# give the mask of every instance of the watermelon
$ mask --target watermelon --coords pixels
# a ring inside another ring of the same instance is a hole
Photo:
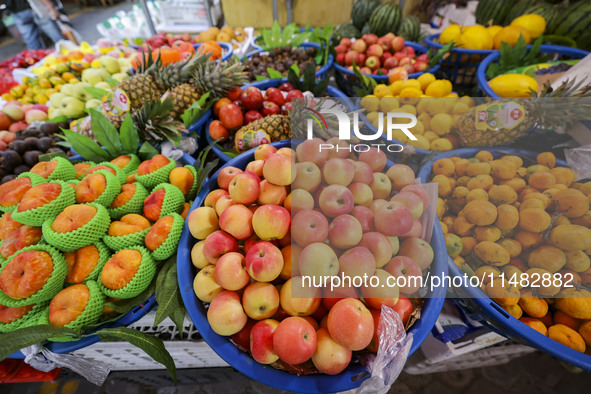
[[[389,2],[381,4],[375,8],[370,17],[369,24],[371,32],[381,37],[389,32],[396,33],[400,25],[402,17],[402,12],[400,8],[397,4]]]
[[[556,35],[571,37],[576,41],[579,48],[588,49],[591,45],[591,2],[587,1],[582,1],[573,4],[560,14],[563,16],[557,20],[553,32]]]
[[[351,38],[361,38],[361,32],[354,26],[352,22],[346,22],[341,24],[336,27],[333,33],[333,37],[332,38],[334,43],[338,44],[342,38],[346,37]]]
[[[399,29],[397,34],[401,36],[406,40],[410,41],[417,42],[420,36],[420,21],[418,17],[414,15],[408,15],[403,18]]]
[[[381,1],[379,0],[355,0],[354,5],[353,3],[351,14],[351,18],[353,23],[358,29],[362,29],[365,23],[367,23],[374,9],[380,5]]]
[[[372,33],[370,28],[369,23],[365,23],[362,29],[361,30],[361,34],[363,35]]]
[[[478,3],[475,14],[477,23],[483,25],[488,26],[492,20],[492,25],[500,25],[515,3],[515,0],[480,0]]]
[[[530,2],[523,7],[524,3],[528,3],[523,1],[518,3],[510,10],[504,22],[508,25],[516,18],[522,15],[531,14],[536,14],[542,16],[546,21],[546,32],[549,32],[553,28],[559,13],[556,7],[544,1],[538,1]]]

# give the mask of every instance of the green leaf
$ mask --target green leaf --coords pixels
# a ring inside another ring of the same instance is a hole
[[[450,42],[446,44],[441,48],[434,54],[431,57],[431,52],[430,55],[429,68],[431,68],[435,66],[443,57],[453,49],[454,45],[454,41],[450,41]]]
[[[269,79],[268,77],[261,75],[255,75],[256,82],[257,81],[261,81]]]
[[[280,72],[270,67],[268,67],[267,70],[270,79],[279,79],[283,78],[283,74]]]
[[[102,100],[104,96],[106,96],[109,92],[103,89],[98,88],[91,86],[87,86],[89,87],[85,87],[85,88],[92,96],[93,97],[97,99]]]
[[[320,97],[325,96],[327,87],[328,87],[330,80],[329,76],[324,78],[324,79],[319,82],[314,86],[313,93],[315,97]]]
[[[175,255],[167,261],[157,277],[156,288],[156,299],[158,303],[158,307],[154,321],[154,326],[159,325],[167,316],[172,319],[181,335],[183,331],[184,312],[180,320],[176,319],[182,315],[174,313],[179,310],[184,310],[184,306],[180,300],[180,293],[177,278],[176,255]]]
[[[102,339],[115,339],[124,340],[146,352],[150,356],[157,362],[165,366],[167,370],[172,377],[176,386],[177,381],[176,366],[172,357],[166,349],[162,340],[153,336],[141,332],[133,329],[121,327],[109,328],[99,330],[95,333]]]
[[[155,155],[161,153],[157,149],[148,142],[144,141],[140,147],[138,153],[138,155],[141,160],[145,160],[150,159],[155,156]]]
[[[45,162],[50,161],[57,157],[61,157],[67,159],[69,159],[68,158],[67,154],[63,151],[60,150],[60,151],[49,153],[44,154],[39,156],[39,161],[41,162]]]
[[[301,72],[299,66],[295,63],[294,63],[290,66],[290,70],[293,70],[298,78],[301,74]]]
[[[68,117],[64,116],[66,115],[62,115],[53,118],[49,120],[48,121],[48,122],[55,123],[67,122],[68,121]]]
[[[372,93],[377,85],[377,82],[372,78],[361,73],[359,69],[355,63],[353,63],[353,71],[356,76],[360,79],[360,83],[357,89],[356,88],[356,93],[357,97],[363,97],[367,95]]]
[[[309,62],[304,72],[303,78],[302,91],[311,91],[314,87],[316,80],[316,66],[313,62]]]
[[[281,37],[282,33],[281,32],[281,28],[278,22],[276,21],[275,20],[271,29],[271,34],[273,45],[277,46],[281,44]]]
[[[122,149],[118,131],[115,127],[101,112],[91,108],[89,111],[91,115],[91,127],[98,143],[105,147],[112,157],[116,157],[122,154]]]
[[[111,158],[109,154],[88,137],[66,129],[62,129],[64,136],[60,137],[67,140],[71,144],[73,149],[81,156],[85,159],[90,161],[99,162],[111,160]]]
[[[106,81],[112,88],[116,86],[119,82],[119,81],[111,77],[108,77]]]
[[[263,30],[261,33],[261,37],[263,37],[262,49],[269,50],[274,48],[270,30]]]
[[[210,92],[206,92],[196,101],[192,103],[190,107],[181,114],[181,118],[185,126],[188,127],[203,115],[217,100],[217,99],[212,100],[205,105],[210,95]]]
[[[288,69],[287,77],[288,83],[289,83],[295,87],[293,88],[299,89],[300,87],[299,69],[299,67],[297,73],[293,68],[294,65]]]
[[[59,141],[55,143],[55,145],[64,146],[62,147],[72,148],[72,145],[67,141]]]
[[[142,304],[152,296],[155,292],[156,285],[154,279],[150,284],[143,292],[136,296],[132,298],[128,299],[124,299],[114,302],[108,302],[104,304],[111,308],[119,314],[125,314],[129,312],[138,306]]]
[[[196,181],[198,186],[197,191],[197,195],[200,192],[204,181],[218,164],[218,159],[211,160],[206,163],[208,155],[214,145],[217,145],[217,140],[209,145],[199,153],[196,163],[199,163],[195,167],[197,174],[197,179]]]
[[[5,333],[0,334],[0,360],[4,360],[13,353],[23,348],[40,343],[50,338],[68,336],[75,337],[79,335],[79,332],[69,328],[61,327],[56,327],[48,325],[37,325],[28,327]]]
[[[534,42],[524,58],[523,63],[525,64],[529,64],[533,62],[534,60],[538,55],[540,51],[542,43],[542,37],[538,37]]]
[[[125,117],[122,123],[120,130],[120,139],[125,153],[130,153],[135,154],[139,147],[139,136],[137,130],[130,114],[128,113]]]
[[[569,47],[576,48],[577,46],[576,42],[573,38],[565,36],[555,35],[544,35],[540,37],[542,37],[542,41],[543,43],[547,43],[555,45],[567,46]]]

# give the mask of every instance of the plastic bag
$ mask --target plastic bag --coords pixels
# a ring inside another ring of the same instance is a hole
[[[566,160],[576,176],[576,180],[591,179],[591,144],[571,149],[565,149]]]

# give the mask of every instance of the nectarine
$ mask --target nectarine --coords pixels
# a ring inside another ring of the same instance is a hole
[[[90,290],[86,284],[76,284],[64,289],[54,296],[49,306],[49,317],[48,315],[49,324],[53,326],[63,327],[73,322],[83,313],[87,306],[90,299]]]
[[[87,279],[95,279],[88,276],[95,270],[101,259],[100,252],[96,245],[89,245],[79,249],[74,252],[64,253],[65,260],[68,267],[68,273],[66,277],[66,283],[71,284],[81,283]]]
[[[133,278],[139,269],[142,262],[142,255],[140,251],[133,249],[124,249],[114,254],[105,264],[101,273],[100,280],[105,287],[112,290],[116,290],[124,288]]]
[[[16,300],[22,300],[30,297],[42,289],[52,275],[54,265],[52,257],[48,252],[44,251],[29,250],[20,253],[8,261],[0,273],[0,289],[8,296]]]

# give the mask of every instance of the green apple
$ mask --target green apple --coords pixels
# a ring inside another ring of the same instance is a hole
[[[85,113],[85,103],[82,101],[74,97],[66,97],[62,102],[60,107],[62,114],[70,118],[77,118],[83,116]]]
[[[93,86],[96,86],[97,83],[105,81],[102,75],[102,74],[98,69],[88,68],[89,69],[85,69],[82,73],[82,82],[84,82],[88,83]]]
[[[129,77],[127,73],[115,73],[110,77],[120,82],[121,81]]]
[[[85,107],[86,109],[95,108],[101,106],[102,104],[101,100],[94,98],[87,101],[86,100]]]
[[[54,92],[50,97],[50,107],[56,108],[56,109],[60,107],[62,101],[67,97],[64,93],[60,92]]]
[[[104,81],[105,81],[109,78],[111,78],[111,73],[109,73],[106,69],[102,68],[99,68],[98,71],[101,75]]]
[[[48,118],[51,119],[56,118],[54,117],[62,116],[63,114],[62,110],[59,108],[49,107],[48,112]],[[53,95],[52,96],[53,98]]]
[[[118,60],[112,57],[107,55],[103,55],[98,59],[99,61],[100,66],[105,69],[111,74],[117,73],[120,72],[120,66]]]
[[[86,88],[92,86],[88,83],[84,82],[77,82],[74,86],[73,94],[72,96],[77,98],[82,101],[86,101],[91,99],[93,97],[90,93]]]
[[[66,96],[71,97],[75,96],[74,92],[75,88],[74,87],[75,84],[69,83],[65,84],[64,84],[61,89],[60,92]]]
[[[111,91],[111,87],[109,83],[104,81],[103,81],[94,85],[94,87],[102,89],[107,91]]]

